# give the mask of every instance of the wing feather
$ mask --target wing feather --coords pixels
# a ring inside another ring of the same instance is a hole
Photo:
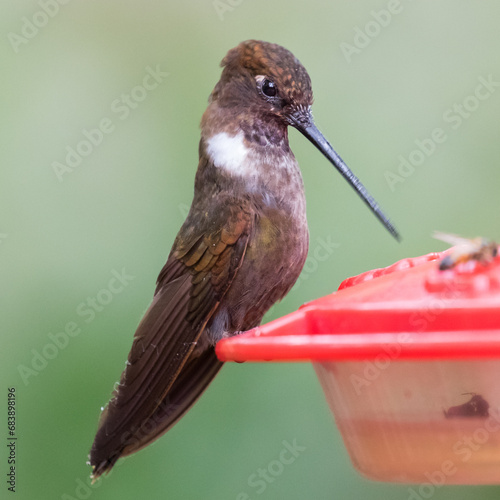
[[[226,202],[224,210],[215,215],[216,220],[204,220],[204,224],[189,218],[181,229],[167,262],[159,275],[153,302],[138,326],[125,370],[108,406],[102,413],[98,430],[90,455],[94,478],[109,470],[121,455],[133,453],[166,431],[196,400],[221,367],[211,346],[195,349],[205,326],[232,282],[243,261],[252,232],[253,212],[243,205]],[[138,430],[149,424],[149,432],[140,434]],[[220,228],[209,234],[208,229]]]
[[[192,355],[172,386],[168,394],[148,420],[134,435],[129,446],[123,450],[123,456],[131,454],[143,448],[169,430],[189,409],[201,395],[223,365],[217,358],[213,348],[209,348],[199,356]]]

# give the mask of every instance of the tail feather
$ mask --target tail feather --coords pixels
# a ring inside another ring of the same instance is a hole
[[[91,452],[91,463],[94,467],[92,478],[96,479],[104,473],[108,473],[120,457],[129,455],[138,451],[157,439],[171,428],[191,407],[197,400],[208,386],[223,365],[217,358],[213,347],[210,347],[200,354],[194,351],[165,397],[152,415],[136,430],[126,440],[123,447],[117,450],[110,456],[100,457],[99,450],[95,448],[95,442]]]
[[[135,442],[124,449],[122,456],[128,455],[137,452],[168,431],[191,407],[197,400],[208,386],[223,365],[216,357],[214,349],[210,348],[198,358],[188,362],[169,392],[150,419],[145,424],[134,436]]]

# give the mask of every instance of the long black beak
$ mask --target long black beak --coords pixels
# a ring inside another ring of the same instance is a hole
[[[305,117],[301,116],[292,117],[292,125],[311,141],[334,166],[349,183],[365,203],[396,240],[400,241],[401,238],[396,228],[382,211],[378,204],[368,192],[361,182],[340,157],[316,126],[310,116]]]

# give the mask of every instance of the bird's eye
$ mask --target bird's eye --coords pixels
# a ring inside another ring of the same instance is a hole
[[[270,80],[266,79],[264,79],[261,84],[261,88],[264,95],[271,98],[276,96],[277,94],[277,87],[275,83]]]

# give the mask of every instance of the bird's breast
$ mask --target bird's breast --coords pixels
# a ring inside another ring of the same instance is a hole
[[[201,164],[207,179],[214,180],[211,185],[230,196],[236,204],[239,200],[253,212],[251,232],[244,256],[235,277],[208,326],[213,343],[223,336],[252,328],[258,325],[269,308],[284,297],[295,283],[304,265],[308,249],[308,232],[304,188],[300,169],[291,149],[272,144],[262,145],[248,141],[241,132],[234,134],[220,132],[202,141],[202,150],[208,161]],[[207,190],[207,182],[199,182],[200,189]]]
[[[221,303],[210,329],[210,335],[214,342],[225,336],[250,329],[260,324],[263,316],[275,302],[279,301],[290,291],[300,274],[306,259],[308,248],[308,230],[305,215],[297,217],[284,210],[277,208],[267,208],[256,215],[251,237],[242,263],[230,288]]]

